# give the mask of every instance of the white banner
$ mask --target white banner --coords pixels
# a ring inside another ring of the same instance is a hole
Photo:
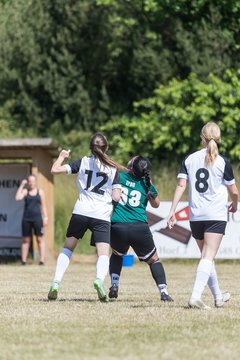
[[[158,209],[152,208],[149,204],[147,208],[148,218],[151,232],[152,231],[155,244],[160,258],[199,258],[200,253],[195,241],[191,234],[189,223],[189,211],[187,202],[180,202],[177,209],[176,215],[177,223],[171,231],[167,227],[166,217],[167,217],[171,206],[171,202],[161,202],[161,203]],[[224,259],[240,259],[240,205],[238,210],[235,214],[229,213],[229,221],[227,225],[226,232],[219,249],[217,256],[217,258]]]
[[[29,164],[1,164],[0,167],[0,247],[11,247],[20,246],[20,240],[22,237],[21,225],[22,217],[23,213],[24,201],[16,201],[15,196],[22,179],[26,178],[29,173]]]

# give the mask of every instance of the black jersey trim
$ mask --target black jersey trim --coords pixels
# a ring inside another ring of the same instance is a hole
[[[233,179],[234,181],[234,176],[232,166],[230,162],[227,158],[220,155],[223,159],[225,163],[224,172],[223,176],[227,183],[228,182],[232,182]]]
[[[74,174],[78,173],[80,169],[81,163],[81,159],[77,160],[76,160],[68,164],[69,165],[71,169],[71,173]]]

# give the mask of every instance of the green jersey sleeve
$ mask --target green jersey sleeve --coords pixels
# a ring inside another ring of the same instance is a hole
[[[158,195],[158,192],[153,184],[151,184],[150,190],[154,195]]]

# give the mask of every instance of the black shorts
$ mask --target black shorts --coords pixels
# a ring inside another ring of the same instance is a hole
[[[205,232],[212,233],[225,234],[225,231],[227,222],[225,221],[190,221],[190,225],[193,237],[198,240],[203,240],[204,238],[204,234]]]
[[[147,223],[141,222],[134,222],[132,223],[112,223],[111,228],[111,239],[110,243],[113,251],[119,255],[125,255],[130,247],[131,246],[137,255],[140,261],[146,261],[152,257],[156,250],[152,235],[152,234]]]
[[[72,216],[69,223],[66,235],[66,237],[74,237],[77,239],[81,239],[84,235],[87,230],[89,230],[92,232],[91,241],[91,245],[95,247],[95,243],[103,242],[106,243],[110,244],[110,229],[111,225],[110,222],[85,216],[76,214],[72,214]]]
[[[43,223],[42,218],[40,218],[33,221],[23,219],[22,222],[22,236],[25,237],[31,237],[33,231],[36,236],[43,236],[44,234]]]

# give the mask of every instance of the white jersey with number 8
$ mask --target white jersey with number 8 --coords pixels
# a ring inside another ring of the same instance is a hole
[[[182,178],[188,180],[189,184],[189,197],[190,217],[190,221],[201,221],[208,220],[227,221],[228,196],[227,185],[231,185],[235,183],[232,167],[228,159],[220,155],[218,155],[212,166],[205,166],[205,158],[207,149],[203,149],[193,153],[187,157],[185,159],[182,163],[178,178]]]

